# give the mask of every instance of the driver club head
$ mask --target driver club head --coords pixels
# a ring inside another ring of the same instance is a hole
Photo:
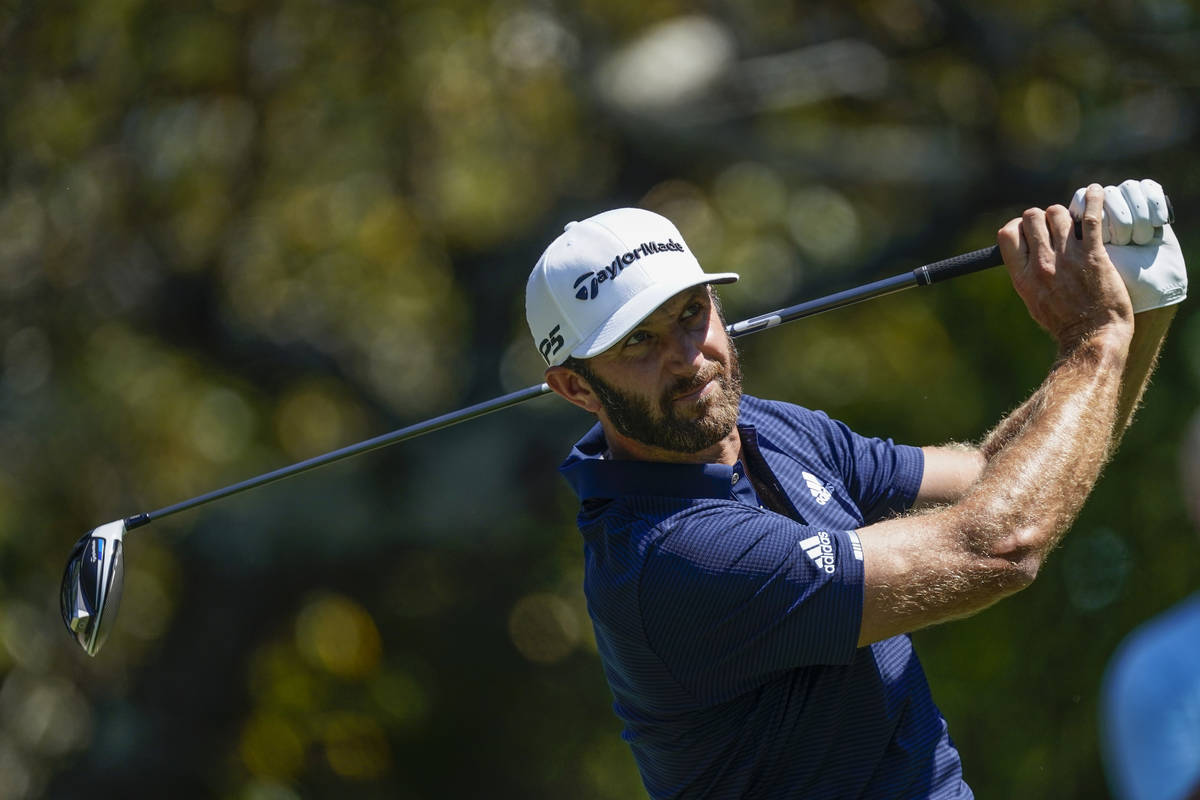
[[[123,537],[126,531],[125,520],[118,520],[98,527],[85,534],[74,546],[65,568],[61,588],[60,603],[64,624],[87,654],[94,657],[106,640],[118,612],[123,586]]]

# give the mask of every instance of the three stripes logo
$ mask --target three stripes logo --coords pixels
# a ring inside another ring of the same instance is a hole
[[[801,541],[799,545],[819,568],[832,575],[836,570],[835,558],[833,548],[829,534],[823,530],[819,533]]]
[[[803,471],[802,476],[817,504],[823,506],[830,500],[831,496],[830,489],[825,485],[815,476],[807,471]]]
[[[859,561],[863,561],[863,553],[860,539],[855,531],[848,531],[847,534],[850,541],[854,558]]]

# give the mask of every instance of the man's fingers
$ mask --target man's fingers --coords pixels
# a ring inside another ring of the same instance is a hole
[[[1085,207],[1085,200],[1087,191],[1087,187],[1080,187],[1074,194],[1069,204],[1069,210],[1073,218],[1077,220],[1082,218]]]
[[[1101,222],[1105,201],[1105,190],[1098,184],[1090,184],[1086,191],[1084,209],[1081,219],[1082,238],[1084,245],[1090,249],[1102,247],[1104,241],[1101,230]]]
[[[1119,188],[1132,215],[1132,243],[1142,245],[1151,241],[1154,231],[1151,222],[1149,205],[1141,181],[1130,179],[1121,183]]]
[[[1143,179],[1140,183],[1143,192],[1147,201],[1151,226],[1156,228],[1171,223],[1170,212],[1165,193],[1162,186],[1157,182],[1151,179]]]
[[[1069,204],[1069,211],[1075,223],[1075,235],[1077,239],[1082,238],[1082,227],[1080,221],[1085,213],[1086,196],[1088,188],[1085,186],[1078,189],[1074,194]],[[1101,230],[1102,234],[1102,241],[1106,243],[1110,241],[1110,231],[1107,224],[1102,224]]]
[[[1112,244],[1121,245],[1128,245],[1132,238],[1134,229],[1134,222],[1133,215],[1122,191],[1117,186],[1107,186],[1103,188],[1104,194],[1103,212],[1110,232],[1110,240]]]
[[[1014,218],[1007,223],[998,231],[997,242],[1006,266],[1011,274],[1023,269],[1027,264],[1028,246],[1021,232],[1021,218]]]
[[[1051,240],[1046,220],[1045,212],[1039,208],[1026,209],[1022,216],[1021,231],[1027,243],[1030,257],[1036,259],[1052,251]]]
[[[1073,221],[1067,208],[1060,205],[1055,205],[1048,208],[1045,213],[1045,218],[1052,246],[1055,252],[1063,252],[1067,246],[1068,241],[1073,239],[1072,233]]]

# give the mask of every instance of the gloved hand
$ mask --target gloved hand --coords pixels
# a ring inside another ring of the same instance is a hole
[[[1135,313],[1178,303],[1187,297],[1187,274],[1183,255],[1170,224],[1169,211],[1165,194],[1160,184],[1150,179],[1138,180],[1129,179],[1117,186],[1106,186],[1102,228],[1103,240],[1107,251],[1128,289]],[[1077,190],[1068,208],[1074,218],[1079,219],[1083,212],[1086,187]]]

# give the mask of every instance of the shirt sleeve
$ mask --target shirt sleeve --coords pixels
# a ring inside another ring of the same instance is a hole
[[[648,642],[682,686],[703,702],[720,702],[755,688],[769,674],[808,665],[849,663],[856,650],[862,611],[862,552],[854,533],[805,526],[775,513],[728,502],[712,501],[669,523],[646,561],[639,593]]]
[[[826,418],[839,445],[838,450],[842,459],[844,484],[862,512],[866,525],[911,507],[915,500],[923,478],[924,454],[920,448],[896,444],[890,439],[866,437],[857,434],[842,422]]]

